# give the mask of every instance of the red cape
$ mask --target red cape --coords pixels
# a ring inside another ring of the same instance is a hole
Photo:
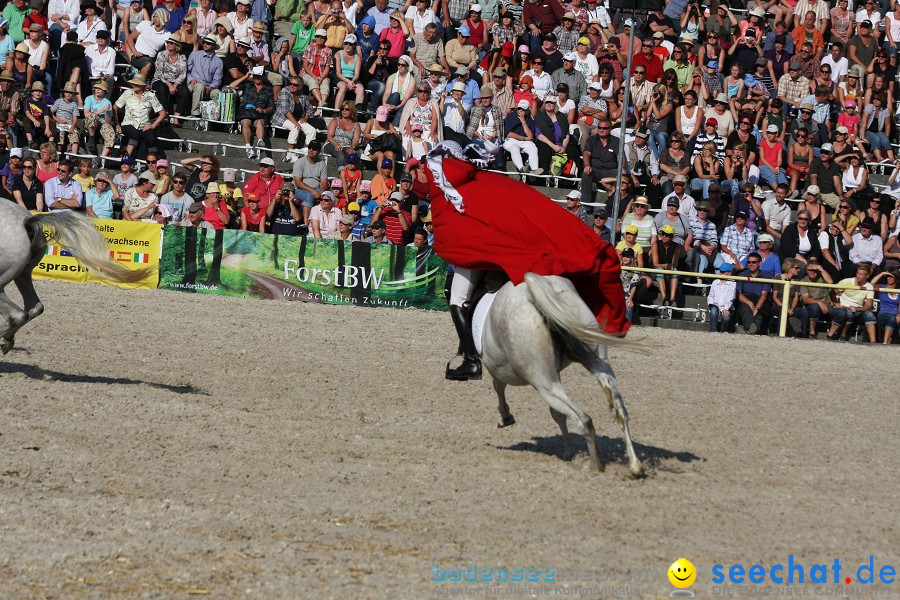
[[[426,169],[431,191],[431,211],[434,229],[434,248],[438,255],[453,265],[476,270],[502,269],[515,284],[522,283],[525,273],[563,276],[570,280],[607,334],[625,334],[631,324],[625,317],[625,299],[620,276],[620,262],[613,246],[602,240],[583,222],[528,185],[502,175],[478,170],[470,163],[449,157],[443,159],[444,174],[449,182],[462,195],[465,213],[459,213],[436,184],[430,169]]]

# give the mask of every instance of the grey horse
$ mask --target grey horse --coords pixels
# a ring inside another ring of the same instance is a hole
[[[48,242],[54,241],[69,250],[76,259],[89,270],[115,282],[132,283],[139,281],[147,276],[147,269],[130,270],[109,259],[109,250],[103,237],[85,216],[72,212],[31,215],[27,210],[12,202],[0,200],[0,350],[4,355],[13,348],[15,334],[24,325],[41,314],[44,308],[35,291],[32,279],[32,271],[37,266],[45,252]],[[11,301],[4,290],[10,282],[14,282],[22,296],[25,308],[19,307]]]
[[[604,471],[596,443],[596,434],[591,418],[574,405],[565,393],[560,380],[560,371],[573,362],[579,362],[600,381],[609,405],[624,434],[629,470],[634,478],[643,475],[642,465],[633,448],[624,401],[616,385],[616,379],[608,359],[607,346],[633,346],[637,344],[604,333],[570,281],[558,276],[543,276],[527,273],[524,283],[517,285],[507,282],[497,293],[486,315],[481,337],[483,366],[492,374],[494,388],[498,396],[501,419],[498,427],[505,427],[515,422],[504,396],[507,385],[531,385],[548,404],[552,417],[562,432],[566,459],[572,454],[566,419],[571,420],[578,432],[585,436],[593,470]]]

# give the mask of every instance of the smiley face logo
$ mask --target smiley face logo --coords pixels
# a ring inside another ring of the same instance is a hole
[[[696,578],[697,571],[693,564],[684,558],[680,558],[669,567],[667,574],[671,584],[677,588],[686,588],[692,585]]]

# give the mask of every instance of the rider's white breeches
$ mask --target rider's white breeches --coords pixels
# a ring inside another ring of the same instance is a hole
[[[483,271],[473,270],[457,267],[456,266],[451,285],[450,302],[450,306],[462,306],[470,299],[473,292],[483,276]]]

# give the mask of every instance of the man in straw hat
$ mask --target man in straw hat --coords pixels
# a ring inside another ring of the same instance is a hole
[[[469,124],[466,130],[466,135],[473,140],[482,140],[501,146],[505,138],[503,114],[498,106],[493,104],[494,92],[492,84],[487,83],[482,86],[479,100],[473,107],[469,120]],[[498,169],[505,169],[505,162],[502,151],[496,155],[495,164]]]
[[[18,119],[22,111],[22,96],[16,89],[17,85],[17,81],[10,70],[3,69],[0,73],[0,109],[8,111],[9,115],[14,119]]]
[[[118,131],[124,134],[127,140],[126,152],[129,156],[133,155],[136,148],[141,141],[145,142],[148,152],[158,152],[157,128],[167,117],[167,112],[161,104],[154,93],[147,91],[147,81],[142,77],[137,75],[128,81],[133,88],[124,92],[115,103],[115,108],[124,109],[124,113],[117,127]],[[118,118],[119,112],[114,110],[114,114]],[[156,115],[155,120],[150,118],[152,114]]]
[[[186,83],[191,95],[190,115],[199,116],[199,103],[205,98],[216,100],[220,93],[219,88],[222,82],[224,71],[224,63],[215,53],[219,46],[214,36],[208,35],[201,40],[201,49],[195,50],[188,56]]]

